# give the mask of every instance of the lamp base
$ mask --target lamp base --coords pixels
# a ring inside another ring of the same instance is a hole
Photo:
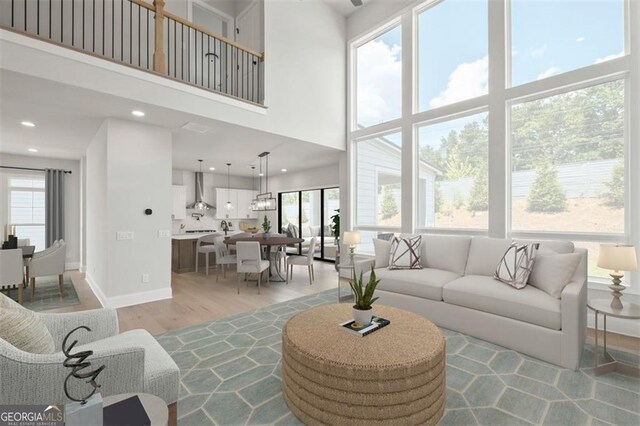
[[[619,310],[623,308],[622,303],[620,299],[623,295],[622,292],[625,288],[625,286],[621,284],[621,280],[623,277],[625,275],[617,271],[613,271],[610,275],[612,278],[612,284],[608,286],[612,291],[611,296],[612,294],[613,298],[610,306],[614,309],[618,309]]]

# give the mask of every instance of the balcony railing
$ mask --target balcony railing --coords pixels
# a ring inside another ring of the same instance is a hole
[[[0,0],[0,26],[35,36],[62,45],[134,67],[162,74],[173,79],[250,102],[262,104],[263,95],[262,72],[263,55],[222,36],[211,32],[164,10],[164,0],[156,0],[151,4],[141,0]]]

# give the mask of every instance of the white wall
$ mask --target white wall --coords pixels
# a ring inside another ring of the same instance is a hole
[[[171,163],[171,132],[165,129],[116,119],[107,119],[87,151],[87,271],[88,281],[104,305],[116,307],[142,303],[171,297],[171,246],[169,237],[159,237],[159,231],[167,231],[170,235],[172,199],[171,184],[172,180]],[[116,240],[117,232],[133,232],[133,239]],[[100,164],[106,164],[106,176],[102,177]],[[142,274],[149,274],[149,283],[142,283]],[[153,209],[153,215],[144,215],[145,208]],[[98,210],[103,210],[96,218],[91,217]],[[101,241],[94,241],[91,237],[101,237]],[[105,248],[102,241],[106,241],[106,253],[101,253]],[[106,128],[106,139],[101,132]]]
[[[416,0],[375,0],[367,2],[366,6],[361,8],[347,18],[347,35],[346,39],[349,40],[361,36],[374,29],[380,24],[385,22],[392,18],[405,8],[420,2]]]
[[[32,156],[27,156],[4,154],[0,154],[0,165],[7,166],[33,168],[49,168],[69,170],[73,173],[65,175],[65,240],[67,241],[66,264],[67,269],[78,269],[80,265],[81,242],[80,205],[80,183],[81,177],[79,160],[65,160]],[[8,175],[40,173],[27,171],[1,169],[2,181],[0,192],[1,205],[0,212],[0,224],[8,223],[7,199],[8,195],[3,193],[5,187],[4,180]]]

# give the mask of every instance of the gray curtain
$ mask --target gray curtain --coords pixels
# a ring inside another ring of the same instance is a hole
[[[64,185],[65,175],[64,170],[49,169],[45,169],[45,223],[46,247],[50,247],[55,240],[64,239],[64,204],[65,198],[64,193],[65,183]]]

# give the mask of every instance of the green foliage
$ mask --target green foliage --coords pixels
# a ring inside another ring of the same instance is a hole
[[[398,206],[392,191],[392,185],[383,185],[382,188],[381,213],[383,219],[387,219],[393,217],[398,214],[399,211]]]
[[[565,211],[566,207],[566,193],[559,183],[557,173],[550,161],[543,161],[537,170],[537,175],[528,196],[527,203],[527,210],[530,212],[541,212],[552,213]]]
[[[361,271],[359,279],[354,269],[353,278],[350,283],[352,289],[355,296],[355,302],[354,309],[365,310],[370,309],[372,305],[379,297],[373,297],[375,290],[380,280],[377,280],[374,268],[372,267],[368,283],[365,286],[363,279],[363,274]]]
[[[337,213],[330,217],[331,221],[331,222],[330,226],[332,234],[335,238],[339,238],[340,234],[340,209],[335,209]]]
[[[454,180],[466,177],[472,174],[474,170],[474,166],[465,158],[460,155],[457,145],[449,151],[447,160],[445,168],[446,177],[451,180]]]
[[[453,195],[453,207],[456,209],[460,209],[464,207],[465,203],[464,197],[457,191],[455,191]]]
[[[467,207],[469,211],[488,211],[488,173],[486,166],[476,171],[474,178],[473,185],[470,192],[469,199]]]
[[[262,225],[263,230],[266,234],[267,233],[270,231],[271,227],[271,222],[269,221],[267,216],[265,214],[264,219]]]
[[[608,183],[607,181],[608,192],[604,194],[606,200],[606,204],[611,207],[620,208],[624,207],[625,196],[624,187],[624,166],[622,162],[613,167],[611,179]]]
[[[441,212],[441,211],[443,207],[443,201],[442,192],[440,187],[440,183],[436,181],[434,184],[434,211],[437,213]]]

